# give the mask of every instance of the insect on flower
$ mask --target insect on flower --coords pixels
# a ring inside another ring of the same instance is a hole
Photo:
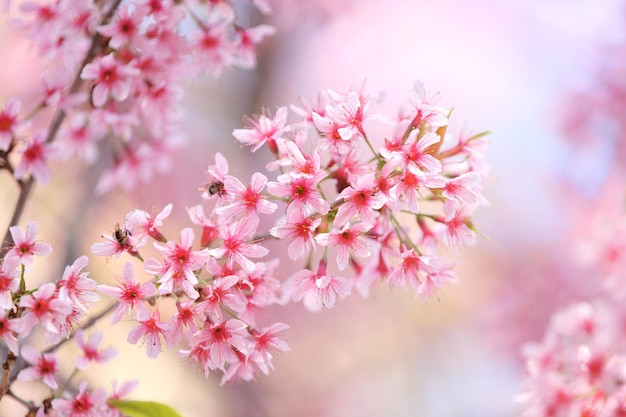
[[[119,223],[116,223],[114,234],[114,237],[117,243],[118,243],[122,246],[127,246],[129,242],[128,241],[129,236],[131,236],[131,232],[130,231],[126,229],[122,230],[120,227]]]
[[[207,188],[207,192],[212,196],[217,194],[220,198],[225,192],[224,184],[222,181],[216,180],[211,183]]]

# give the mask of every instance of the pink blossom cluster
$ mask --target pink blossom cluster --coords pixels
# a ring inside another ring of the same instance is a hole
[[[104,158],[110,161],[97,186],[97,191],[102,193],[119,186],[127,190],[169,168],[171,151],[180,140],[178,103],[182,93],[181,84],[200,72],[209,72],[217,76],[225,69],[232,67],[250,68],[256,65],[256,50],[259,43],[274,32],[273,28],[264,24],[249,28],[238,25],[234,4],[228,1],[208,1],[140,0],[132,1],[57,0],[40,3],[25,1],[20,4],[20,15],[13,20],[13,25],[30,40],[45,64],[39,85],[41,101],[25,115],[21,114],[22,102],[14,97],[8,99],[0,113],[0,166],[6,166],[18,180],[33,178],[44,185],[50,181],[49,158],[71,159],[75,157],[88,165]],[[268,4],[260,0],[254,2],[264,13],[269,12]]]
[[[251,379],[259,372],[268,373],[275,354],[289,349],[281,334],[288,327],[280,322],[261,328],[257,314],[271,305],[302,301],[310,311],[333,307],[337,301],[349,295],[354,286],[365,296],[376,280],[391,286],[412,287],[416,295],[428,298],[449,281],[457,281],[451,262],[441,254],[440,248],[474,244],[475,236],[471,215],[484,200],[481,191],[488,171],[483,157],[484,138],[464,131],[456,135],[446,134],[450,110],[436,106],[433,98],[425,98],[422,85],[418,83],[396,119],[372,114],[379,95],[357,90],[344,94],[328,91],[321,94],[316,108],[294,106],[298,121],[287,123],[288,107],[280,107],[273,116],[263,115],[250,119],[248,128],[234,130],[233,136],[256,151],[266,145],[272,158],[267,171],[277,173],[274,181],[257,171],[246,181],[229,174],[229,161],[220,153],[215,154],[202,195],[206,203],[186,209],[195,228],[182,228],[177,239],[169,239],[162,233],[163,223],[173,208],[171,204],[155,215],[136,209],[127,214],[124,223],[91,247],[94,254],[108,257],[128,254],[142,262],[143,270],[153,279],[139,279],[134,265],[128,261],[116,286],[99,285],[98,292],[114,298],[118,304],[110,319],[115,323],[126,317],[137,324],[128,336],[129,343],[145,342],[148,356],[155,357],[166,347],[177,346],[180,353],[206,372],[223,371],[222,382]],[[278,240],[299,269],[282,279],[277,268],[280,256],[267,248],[271,240]],[[380,120],[390,135],[376,148],[365,127],[375,120]],[[162,318],[161,305],[169,300],[176,305],[176,313]],[[145,259],[141,252],[150,239],[159,256]]]
[[[579,231],[572,258],[575,262],[572,271],[596,288],[596,295],[588,297],[586,301],[579,301],[555,311],[541,342],[526,344],[523,350],[527,373],[524,384],[524,392],[518,397],[523,406],[522,416],[578,416],[593,417],[626,416],[626,340],[623,333],[626,322],[626,311],[624,307],[626,276],[626,219],[620,198],[620,210],[616,210],[605,203],[602,210],[597,210],[590,219],[589,212],[585,212],[586,223],[583,231]]]

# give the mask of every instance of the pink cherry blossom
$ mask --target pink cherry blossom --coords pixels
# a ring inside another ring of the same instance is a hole
[[[272,364],[272,360],[275,354],[285,352],[290,350],[289,346],[279,335],[290,327],[283,323],[274,323],[272,325],[253,332],[253,342],[250,351],[250,358],[259,368],[263,373],[268,374],[270,369],[274,369]]]
[[[1,266],[0,275],[0,309],[7,311],[13,309],[13,303],[12,294],[18,292],[20,279],[19,258],[10,256],[4,258]]]
[[[422,281],[426,275],[434,275],[430,279],[435,279],[442,271],[442,267],[440,262],[437,258],[430,256],[424,256],[419,254],[412,248],[408,248],[401,252],[401,263],[397,266],[393,268],[387,279],[389,283],[395,286],[399,286],[406,289],[406,284],[409,283],[415,292],[416,298],[424,289],[424,285],[431,286],[436,282],[430,282],[426,284]],[[429,290],[429,294],[433,292]]]
[[[292,260],[296,260],[315,250],[316,247],[314,237],[314,233],[316,229],[321,223],[322,219],[318,216],[317,218],[305,216],[301,210],[296,209],[292,210],[288,210],[285,221],[270,229],[270,234],[279,239],[289,239],[288,255]]]
[[[288,198],[288,212],[295,211],[299,211],[306,213],[312,210],[324,215],[330,210],[330,204],[322,197],[320,192],[317,187],[321,180],[327,176],[324,172],[320,171],[315,174],[309,175],[295,174],[291,173],[278,176],[278,182],[269,182],[267,188],[269,192],[276,196]]]
[[[314,312],[320,310],[323,306],[327,308],[332,308],[338,298],[341,299],[350,294],[351,289],[349,281],[341,277],[331,275],[326,272],[326,261],[321,261],[317,272],[306,269],[296,272],[285,285],[285,295],[294,301],[302,301],[307,309]]]
[[[87,277],[88,273],[81,270],[88,265],[88,260],[87,256],[81,256],[70,266],[67,265],[61,278],[57,283],[60,298],[65,299],[71,302],[73,308],[78,310],[83,313],[87,312],[90,306],[99,299],[99,295],[95,292],[97,285],[96,281]]]
[[[236,218],[242,216],[258,216],[258,213],[267,214],[271,214],[276,210],[278,206],[264,198],[262,192],[267,182],[267,176],[257,172],[252,175],[250,185],[246,186],[236,178],[226,174],[224,181],[224,187],[231,200],[230,204],[219,207],[215,210],[216,214],[224,218]]]
[[[131,78],[139,74],[138,70],[134,68],[117,61],[113,53],[111,53],[103,57],[100,57],[85,66],[81,73],[81,78],[85,80],[93,80],[95,84],[92,97],[94,106],[101,107],[105,104],[110,93],[116,101],[124,101],[129,97],[131,90]]]
[[[158,309],[155,309],[149,317],[144,319],[138,319],[139,325],[131,330],[128,335],[127,341],[132,344],[136,344],[141,338],[147,347],[147,356],[150,358],[155,358],[162,352],[162,347],[161,338],[163,337],[169,345],[169,324],[160,320],[160,314]]]
[[[337,201],[345,200],[340,206],[334,221],[335,227],[341,227],[351,220],[357,214],[361,222],[370,224],[374,224],[377,213],[374,211],[379,209],[385,204],[386,200],[384,196],[378,195],[375,183],[375,174],[371,173],[358,178],[354,186],[347,186],[337,197]]]
[[[210,255],[219,259],[226,257],[229,266],[235,262],[240,265],[242,269],[248,273],[253,272],[255,267],[253,262],[248,257],[259,258],[265,256],[269,251],[264,247],[250,241],[259,224],[258,217],[252,216],[250,217],[245,217],[236,222],[229,225],[223,225],[220,229],[220,237],[223,241],[219,247],[209,250]]]
[[[210,369],[224,369],[227,362],[235,361],[236,357],[235,350],[246,354],[246,347],[247,327],[246,323],[236,319],[232,319],[225,321],[216,323],[205,329],[199,331],[194,334],[192,344],[203,344],[208,354],[207,360]]]
[[[209,249],[193,250],[194,231],[190,228],[185,228],[180,233],[180,243],[169,241],[164,244],[154,242],[154,246],[163,256],[163,260],[149,259],[144,262],[144,269],[150,274],[158,276],[159,290],[159,294],[169,294],[181,289],[190,299],[195,299],[199,297],[198,291],[194,288],[198,283],[198,279],[195,272],[203,267],[206,263],[209,256]]]
[[[43,130],[36,130],[29,142],[28,140],[20,150],[21,158],[13,174],[14,178],[18,179],[22,179],[26,174],[30,173],[37,181],[43,185],[47,185],[50,180],[50,170],[47,163],[48,159],[53,155],[55,149],[52,144],[46,142],[47,131]]]
[[[271,151],[276,153],[276,143],[283,139],[283,135],[291,130],[291,126],[286,126],[287,114],[287,107],[280,107],[276,112],[273,118],[263,115],[260,116],[256,119],[247,118],[248,129],[234,129],[233,136],[241,142],[252,147],[253,153],[267,142]]]
[[[53,389],[58,389],[58,383],[56,379],[56,375],[58,368],[58,363],[56,357],[53,353],[40,353],[30,345],[26,345],[21,348],[20,354],[22,357],[30,366],[24,369],[18,374],[17,379],[23,381],[32,381],[41,380],[49,387]]]
[[[136,281],[133,264],[128,261],[124,266],[121,278],[117,287],[105,285],[98,285],[97,290],[100,294],[107,295],[115,298],[118,303],[117,307],[114,309],[110,319],[111,324],[116,324],[122,319],[124,315],[134,309],[136,312],[135,318],[139,320],[150,317],[151,313],[147,306],[144,303],[146,298],[151,297],[157,294],[156,286],[151,282],[140,284]]]
[[[111,347],[100,349],[99,346],[103,339],[103,334],[99,332],[95,332],[88,336],[87,340],[85,340],[83,330],[79,330],[74,334],[74,339],[79,348],[82,352],[82,355],[76,359],[76,365],[77,369],[82,370],[86,369],[91,362],[102,363],[108,362],[118,354],[117,350]]]
[[[5,108],[0,113],[0,151],[8,151],[13,141],[14,135],[19,131],[28,126],[28,122],[18,120],[21,107],[21,101],[16,98],[9,98],[5,103]]]
[[[238,285],[240,278],[235,274],[215,279],[212,283],[204,288],[203,300],[200,304],[204,310],[205,315],[213,321],[218,322],[223,320],[222,306],[231,311],[238,314],[243,312],[246,308],[247,301],[245,296],[239,289]]]
[[[347,267],[349,259],[352,253],[357,256],[366,257],[370,255],[369,246],[364,235],[368,231],[372,228],[372,224],[363,223],[359,223],[352,225],[346,223],[341,229],[333,231],[329,233],[320,233],[315,238],[320,245],[332,248],[337,248],[337,255],[336,259],[339,269],[343,270]]]
[[[72,305],[58,298],[58,294],[54,283],[45,283],[31,294],[27,294],[21,297],[18,306],[25,309],[24,314],[18,319],[15,322],[16,327],[23,336],[28,335],[36,325],[41,325],[47,333],[57,334],[61,333],[60,324],[65,322],[66,318],[72,311]]]
[[[138,36],[140,25],[148,9],[141,7],[132,7],[127,3],[117,10],[114,17],[109,23],[98,28],[98,32],[110,38],[109,42],[109,46],[114,49],[118,49],[125,44],[132,43]]]
[[[85,380],[79,386],[78,392],[74,395],[67,398],[56,398],[52,400],[52,408],[63,416],[74,417],[95,417],[108,414],[107,411],[106,401],[108,397],[106,390],[102,389],[93,390],[93,391],[88,390],[88,384]]]

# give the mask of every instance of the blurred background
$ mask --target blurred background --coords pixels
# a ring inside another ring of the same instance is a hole
[[[623,40],[623,11],[618,0],[443,0],[435,2],[400,0],[319,1],[275,0],[270,18],[278,33],[262,46],[257,71],[228,71],[218,81],[207,77],[187,84],[184,102],[186,143],[178,151],[172,172],[128,194],[116,191],[97,198],[93,193],[98,167],[64,166],[48,188],[38,187],[23,220],[38,219],[42,238],[53,245],[55,253],[33,267],[32,276],[44,280],[84,252],[135,207],[151,211],[173,201],[175,209],[165,231],[187,226],[185,207],[197,204],[207,165],[217,150],[228,156],[232,172],[245,178],[263,165],[240,148],[230,133],[243,125],[243,116],[313,97],[322,89],[345,90],[364,79],[370,89],[385,89],[387,96],[380,108],[392,116],[417,79],[424,83],[429,93],[441,92],[440,105],[455,108],[455,127],[466,121],[474,132],[490,130],[488,155],[493,177],[485,191],[491,205],[478,211],[475,224],[486,237],[461,253],[458,272],[462,282],[444,289],[439,299],[415,300],[412,294],[380,287],[365,301],[355,294],[329,311],[313,314],[297,304],[268,312],[267,323],[277,319],[292,326],[286,337],[292,351],[275,359],[276,371],[251,383],[219,387],[219,375],[205,380],[199,371],[180,362],[174,351],[149,361],[142,348],[125,345],[125,329],[106,329],[106,341],[121,349],[121,356],[110,365],[95,368],[91,376],[94,384],[108,387],[109,381],[143,377],[133,397],[158,400],[171,405],[184,416],[280,417],[284,416],[349,417],[353,416],[504,417],[517,415],[514,399],[524,370],[518,353],[522,342],[540,339],[552,311],[572,299],[585,296],[585,286],[571,282],[565,243],[571,235],[572,220],[583,208],[572,195],[593,196],[607,178],[605,163],[611,152],[599,146],[580,152],[570,147],[564,125],[573,105],[586,107],[572,98],[577,91],[593,88],[599,64],[606,56],[601,47]],[[6,18],[1,22],[0,98],[33,94],[29,80],[38,79],[37,60],[32,51],[12,38]],[[91,256],[91,278],[110,283],[125,260],[105,262]],[[8,214],[17,193],[10,181],[0,182],[0,203]],[[13,415],[9,404],[2,404],[6,416]]]

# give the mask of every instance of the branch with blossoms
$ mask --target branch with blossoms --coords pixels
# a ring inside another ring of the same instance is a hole
[[[88,331],[107,315],[112,325],[125,321],[135,324],[126,341],[144,346],[148,357],[156,358],[166,349],[174,350],[206,374],[221,373],[221,384],[238,380],[249,381],[272,370],[274,356],[289,349],[283,335],[289,326],[283,323],[262,324],[259,313],[270,306],[302,301],[311,312],[331,307],[355,290],[365,297],[376,284],[412,289],[416,297],[427,299],[458,279],[444,249],[475,244],[474,211],[486,202],[481,192],[489,170],[484,158],[485,136],[464,130],[451,134],[448,128],[451,111],[437,105],[438,96],[428,96],[418,82],[395,117],[374,113],[380,97],[361,88],[342,93],[326,90],[311,104],[305,101],[291,107],[294,120],[289,121],[288,107],[247,119],[248,125],[232,133],[239,142],[271,156],[263,172],[254,172],[249,180],[229,175],[229,161],[217,151],[203,184],[200,204],[187,209],[191,224],[174,238],[164,235],[164,224],[174,208],[169,203],[157,214],[135,209],[92,247],[92,253],[106,258],[130,256],[116,284],[98,283],[86,273],[89,258],[83,255],[66,267],[60,278],[35,287],[29,282],[28,267],[53,249],[37,239],[38,223],[30,221],[23,230],[18,224],[35,183],[47,184],[51,175],[46,162],[51,158],[76,158],[90,164],[107,152],[113,161],[100,178],[96,192],[103,193],[116,186],[126,189],[151,178],[169,155],[180,130],[176,115],[180,75],[196,75],[199,68],[217,75],[227,67],[254,67],[256,45],[274,31],[267,24],[245,29],[237,23],[235,10],[229,2],[142,0],[133,2],[61,0],[43,5],[24,2],[18,26],[47,61],[42,78],[42,101],[25,116],[20,116],[21,104],[17,98],[8,99],[0,116],[0,166],[13,176],[20,192],[3,244],[0,280],[0,333],[5,349],[0,400],[9,397],[27,407],[27,414],[81,416],[130,414],[129,409],[157,407],[167,415],[177,415],[163,406],[124,400],[136,383],[113,384],[112,392],[90,388],[78,375],[92,363],[106,363],[116,355],[114,348],[102,347],[102,334]],[[45,384],[50,390],[43,398],[28,399],[13,390],[15,380]],[[73,339],[82,353],[69,372],[64,372],[56,353]],[[279,267],[280,256],[269,249],[268,241],[278,240],[299,270],[286,276]],[[42,333],[47,344],[43,348],[30,344],[29,336]],[[92,308],[102,295],[112,303],[100,313]],[[259,0],[252,2],[264,13],[268,7]],[[145,255],[149,242],[158,255]],[[196,26],[190,33],[182,31],[188,22]]]

